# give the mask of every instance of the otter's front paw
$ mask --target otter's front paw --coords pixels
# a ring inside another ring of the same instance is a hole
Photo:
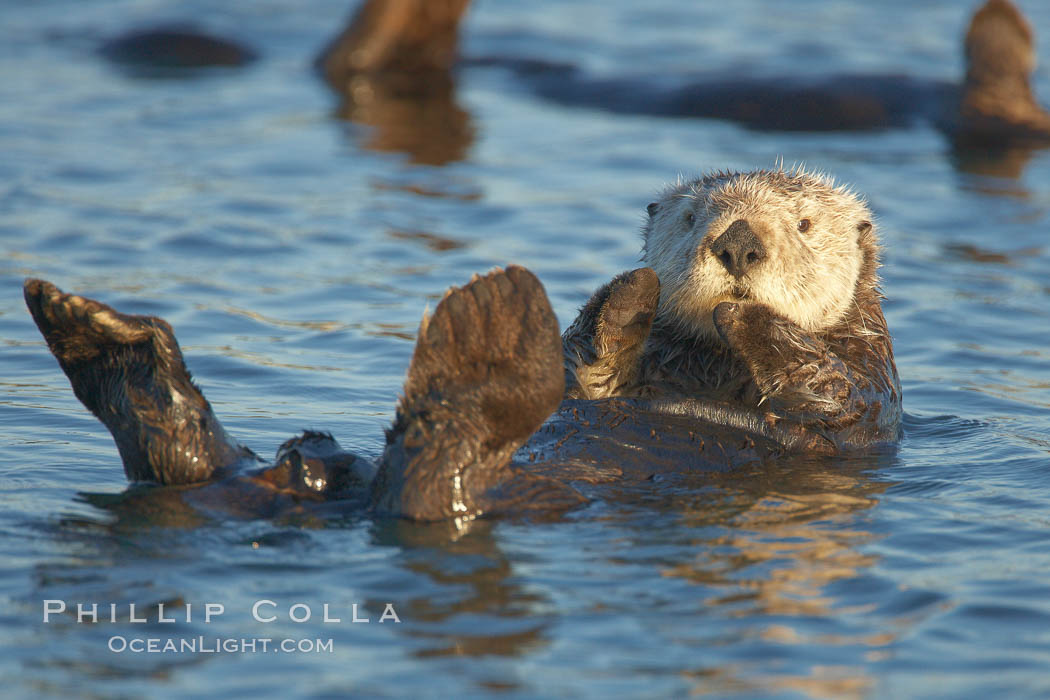
[[[825,426],[841,426],[857,419],[864,404],[855,400],[847,370],[841,360],[831,353],[822,341],[803,331],[800,327],[762,304],[723,302],[714,310],[714,322],[722,337],[740,359],[746,363],[759,390],[766,397],[773,399],[773,406],[779,410],[818,416]]]
[[[721,337],[739,358],[748,365],[757,384],[764,393],[775,391],[783,383],[785,372],[806,361],[810,344],[798,326],[779,315],[769,307],[758,303],[722,302],[716,306],[713,316],[714,323]]]
[[[580,312],[579,316],[563,337],[563,346],[565,355],[567,398],[595,399],[629,394],[638,377],[640,359],[650,332],[659,301],[660,282],[652,268],[640,268],[620,275],[597,291]]]
[[[618,276],[609,286],[609,292],[599,311],[595,332],[595,345],[599,356],[611,355],[632,348],[639,348],[648,337],[659,301],[660,283],[656,273],[650,268],[641,268]]]
[[[744,354],[751,354],[749,350],[767,350],[771,334],[775,332],[775,328],[785,320],[764,304],[752,303],[723,302],[716,306],[713,316],[715,326],[723,340],[731,347]]]

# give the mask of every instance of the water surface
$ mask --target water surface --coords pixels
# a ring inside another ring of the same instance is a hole
[[[461,72],[457,99],[433,132],[394,135],[334,118],[339,103],[309,71],[310,59],[349,13],[339,0],[237,4],[53,0],[0,6],[0,436],[0,669],[8,697],[384,696],[645,697],[697,694],[799,697],[1039,697],[1050,693],[1050,151],[1019,154],[1010,164],[964,162],[928,127],[868,134],[761,134],[718,122],[614,115],[544,103],[503,70],[477,67]],[[424,309],[473,273],[513,262],[528,266],[544,281],[563,326],[598,285],[637,263],[644,208],[665,181],[710,169],[769,167],[779,159],[835,174],[869,197],[886,247],[882,274],[908,415],[899,451],[830,461],[789,460],[725,475],[688,475],[651,493],[617,492],[557,522],[481,521],[467,531],[352,516],[265,520],[212,519],[189,528],[114,514],[100,502],[126,488],[118,455],[105,429],[77,402],[21,303],[21,280],[36,275],[129,312],[161,315],[173,323],[193,373],[231,433],[264,455],[305,427],[331,430],[350,450],[378,454]],[[539,0],[528,3],[478,2],[466,22],[464,52],[566,60],[602,76],[650,71],[751,73],[900,72],[932,79],[957,78],[968,3],[739,2],[729,6],[668,0]],[[156,21],[188,19],[256,46],[263,57],[251,66],[180,79],[145,79],[117,70],[92,53],[100,38]],[[108,651],[112,636],[331,639],[331,653],[136,653]],[[121,604],[118,623],[80,624],[66,614],[41,623],[46,599]],[[1045,65],[1050,64],[1050,6],[1026,1]],[[192,621],[156,622],[156,604],[195,605]],[[277,621],[256,623],[251,606],[272,599]],[[314,618],[299,625],[287,613],[296,602],[311,606]],[[128,621],[129,604],[153,611],[146,625]],[[205,624],[203,604],[224,603],[225,614]],[[1040,94],[1050,99],[1050,72],[1035,75]],[[402,623],[377,623],[389,601]],[[321,622],[324,603],[342,623]],[[352,604],[370,624],[350,623]]]

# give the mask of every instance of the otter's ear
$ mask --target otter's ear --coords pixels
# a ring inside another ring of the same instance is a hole
[[[860,222],[857,226],[858,233],[863,236],[871,231],[873,227],[872,222],[865,220]]]
[[[653,202],[647,205],[647,209],[648,215],[651,217],[655,216],[659,208],[658,202]]]

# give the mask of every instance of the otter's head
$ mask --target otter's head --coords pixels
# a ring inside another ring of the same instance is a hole
[[[693,335],[717,340],[712,311],[722,301],[751,301],[764,304],[811,333],[827,329],[841,321],[853,302],[859,282],[867,276],[874,287],[876,245],[870,210],[856,195],[822,177],[800,171],[788,172],[780,170],[743,173],[718,173],[669,187],[648,209],[650,217],[644,228],[644,261],[656,271],[661,281],[660,317]]]

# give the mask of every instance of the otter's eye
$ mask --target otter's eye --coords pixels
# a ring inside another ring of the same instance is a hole
[[[811,228],[811,221],[808,219],[802,219],[798,221],[797,226],[798,231],[804,233]]]
[[[651,218],[657,213],[659,206],[657,202],[653,202],[647,205],[647,210],[648,214]]]
[[[686,225],[692,225],[695,220],[695,214],[691,210],[687,210],[683,216],[683,220]]]

